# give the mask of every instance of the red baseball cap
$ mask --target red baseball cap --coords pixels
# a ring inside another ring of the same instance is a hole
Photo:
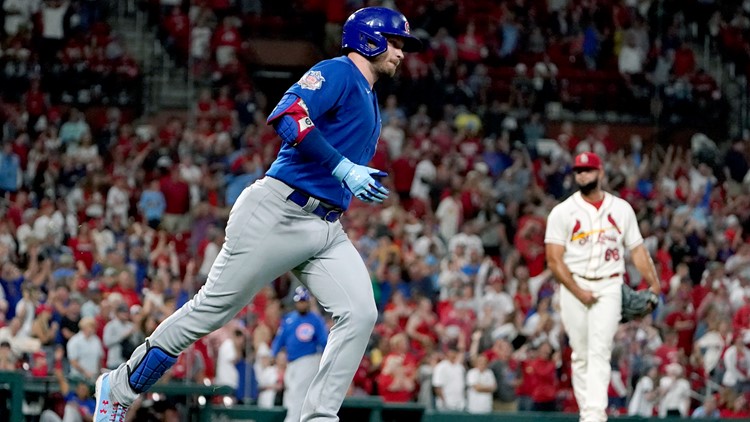
[[[600,158],[596,153],[590,152],[584,152],[579,154],[575,157],[573,169],[602,169],[602,162]]]

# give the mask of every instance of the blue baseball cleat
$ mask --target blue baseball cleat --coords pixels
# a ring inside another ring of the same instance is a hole
[[[105,373],[96,380],[95,393],[96,405],[94,415],[93,422],[124,422],[128,406],[112,401],[110,397],[110,381],[109,377],[110,373]]]

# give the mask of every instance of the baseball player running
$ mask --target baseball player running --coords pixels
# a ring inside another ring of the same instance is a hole
[[[324,349],[327,339],[327,330],[323,318],[319,315],[310,311],[310,296],[308,290],[302,286],[295,289],[294,300],[296,309],[285,316],[271,346],[271,350],[274,357],[279,353],[282,348],[286,349],[289,362],[284,375],[284,381],[285,387],[283,399],[284,406],[287,410],[285,422],[295,422],[300,420],[301,406],[308,388],[317,371],[321,357],[320,352]]]
[[[607,393],[610,380],[610,363],[613,341],[621,316],[621,286],[625,269],[625,249],[629,250],[636,268],[650,284],[650,289],[659,295],[660,287],[653,263],[643,241],[633,209],[627,202],[602,190],[601,186],[604,176],[601,160],[595,153],[585,152],[576,156],[573,168],[579,191],[553,208],[548,217],[545,239],[548,266],[562,285],[560,295],[561,317],[572,348],[572,368],[574,393],[579,406],[581,422],[595,422],[606,421]]]
[[[301,421],[338,421],[337,413],[363,354],[377,316],[368,270],[338,221],[354,196],[365,202],[381,203],[389,193],[377,179],[387,174],[365,166],[374,155],[381,128],[379,105],[372,86],[380,77],[392,77],[407,51],[418,51],[421,46],[418,39],[410,34],[408,22],[402,14],[386,8],[368,7],[354,12],[343,25],[342,48],[345,55],[318,63],[286,92],[268,119],[283,141],[279,154],[264,178],[244,190],[231,210],[226,229],[226,239],[211,269],[205,286],[184,306],[164,321],[124,364],[97,379],[96,390],[97,405],[95,421],[123,420],[128,407],[140,394],[148,390],[176,361],[177,355],[198,339],[225,324],[268,282],[290,270],[307,286],[335,321],[319,366],[302,404]]]

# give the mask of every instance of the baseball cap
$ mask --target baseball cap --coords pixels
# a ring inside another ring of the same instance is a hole
[[[294,302],[307,301],[309,301],[310,297],[309,291],[304,287],[300,286],[295,289],[295,293],[293,298]]]
[[[575,158],[573,168],[574,170],[579,169],[602,169],[602,162],[600,158],[596,153],[592,152],[584,152],[579,154]]]

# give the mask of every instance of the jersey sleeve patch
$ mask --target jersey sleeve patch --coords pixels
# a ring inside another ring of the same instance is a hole
[[[302,76],[298,82],[301,88],[311,90],[317,90],[321,88],[326,79],[323,76],[320,71],[314,70],[310,70]]]

